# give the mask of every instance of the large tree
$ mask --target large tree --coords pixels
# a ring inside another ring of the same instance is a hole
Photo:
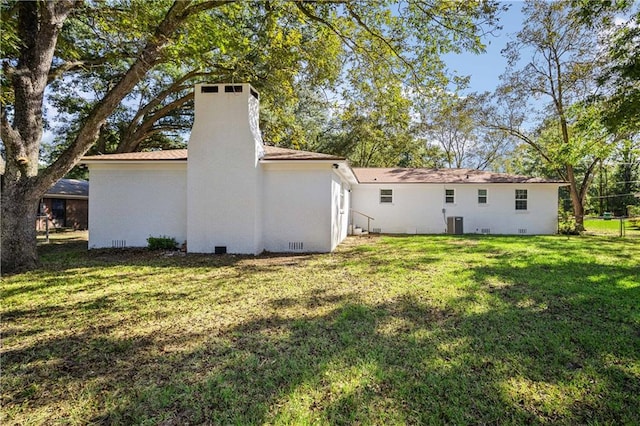
[[[584,1],[572,0],[583,22],[595,32],[605,32],[606,38],[603,43],[607,57],[607,62],[598,75],[598,82],[602,89],[592,99],[602,105],[602,121],[614,132],[626,132],[637,133],[640,128],[640,48],[640,3],[632,0],[602,1]],[[614,26],[609,25],[614,18]]]
[[[512,148],[512,137],[496,130],[486,128],[482,126],[484,96],[475,94],[467,95],[443,92],[435,97],[418,101],[425,106],[420,110],[421,119],[419,127],[429,145],[437,147],[443,152],[446,166],[457,168],[467,167],[476,169],[499,168],[502,161],[510,152]]]
[[[101,2],[61,0],[44,2],[3,2],[1,133],[6,164],[2,181],[2,266],[5,271],[32,268],[37,264],[35,218],[39,199],[54,182],[64,176],[100,138],[110,120],[126,103],[137,101],[141,104],[128,118],[129,124],[123,127],[118,144],[125,140],[137,143],[136,134],[146,133],[162,123],[164,105],[187,105],[189,80],[182,80],[187,74],[216,69],[226,78],[248,80],[247,74],[256,73],[256,80],[277,83],[288,67],[255,71],[254,67],[267,62],[255,56],[268,55],[279,48],[285,51],[301,46],[313,54],[293,60],[294,65],[322,74],[333,59],[313,50],[324,42],[349,52],[360,61],[395,62],[402,71],[395,76],[406,85],[428,84],[441,70],[440,53],[465,49],[481,49],[480,35],[484,24],[494,25],[497,6],[490,2],[436,2],[421,0],[402,2],[337,1],[326,2],[284,1],[253,2],[218,0],[204,1],[125,1]],[[73,135],[45,168],[39,168],[43,129],[52,118],[45,115],[45,94],[50,94],[58,102],[89,101],[79,103],[72,118]],[[96,82],[91,92],[84,90],[86,84],[75,84],[75,80]],[[274,44],[274,50],[262,49],[266,42]],[[277,84],[284,89],[279,95],[284,100],[290,93]],[[269,25],[272,29],[261,32],[255,29]],[[298,76],[294,69],[290,77],[294,82]],[[208,66],[196,66],[202,59]],[[173,86],[181,90],[165,92]]]
[[[597,105],[590,106],[586,103],[598,90],[596,76],[604,65],[606,58],[598,40],[600,33],[595,32],[581,21],[575,10],[568,1],[549,2],[536,0],[528,2],[524,8],[525,22],[514,41],[509,43],[504,51],[509,66],[503,77],[503,85],[497,90],[500,108],[492,110],[485,118],[485,123],[491,128],[502,130],[528,144],[545,161],[557,169],[560,176],[568,182],[573,211],[579,228],[583,228],[584,206],[588,188],[591,182],[596,165],[611,152],[615,138],[597,125]],[[542,131],[537,133],[530,128],[537,120]],[[576,172],[578,167],[583,167],[582,173]]]

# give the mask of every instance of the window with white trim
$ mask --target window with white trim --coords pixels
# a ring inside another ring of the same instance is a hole
[[[451,204],[454,203],[455,199],[455,193],[454,189],[445,189],[445,203]]]
[[[524,189],[516,189],[515,192],[515,210],[527,210],[528,208],[528,190]]]
[[[391,189],[380,189],[380,203],[392,203],[393,201],[393,190]]]
[[[488,193],[487,189],[478,189],[478,204],[487,204],[487,197]]]

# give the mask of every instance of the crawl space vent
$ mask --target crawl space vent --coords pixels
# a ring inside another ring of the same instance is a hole
[[[490,228],[482,228],[481,231],[482,234],[490,234],[491,232],[490,233]]]
[[[215,246],[214,249],[214,254],[226,254],[227,252],[227,246]]]
[[[518,234],[527,234],[527,229],[525,228],[519,228],[518,230]]]
[[[381,233],[381,228],[373,228],[372,231],[372,233],[376,233],[377,234]]]
[[[303,250],[303,242],[289,242],[289,250],[298,251]]]
[[[126,246],[126,240],[112,240],[112,248],[125,248]]]

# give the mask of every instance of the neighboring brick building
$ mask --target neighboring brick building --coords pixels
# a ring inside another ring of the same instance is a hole
[[[45,195],[41,201],[39,214],[36,225],[36,230],[43,231],[46,229],[46,219],[49,223],[49,229],[60,228],[68,228],[76,230],[84,230],[88,228],[88,213],[89,181],[73,179],[60,179]]]

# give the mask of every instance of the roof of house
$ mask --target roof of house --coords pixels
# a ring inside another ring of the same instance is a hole
[[[89,182],[85,180],[71,179],[60,179],[49,189],[45,195],[46,198],[87,198],[89,195]]]
[[[360,183],[445,183],[454,184],[477,183],[554,183],[558,184],[565,183],[562,181],[538,178],[471,169],[451,169],[401,168],[353,168],[353,171]]]
[[[83,157],[82,161],[180,161],[187,161],[187,149],[176,149],[174,150],[169,150],[141,152],[87,156]],[[264,145],[265,155],[262,160],[294,160],[298,161],[311,160],[333,160],[340,161],[346,158],[332,155],[277,147]]]
[[[473,183],[546,183],[563,184],[565,181],[539,178],[471,169],[460,169],[392,168],[352,168],[353,172],[359,183],[448,183],[452,184]],[[92,162],[97,161],[187,161],[187,149],[169,150],[85,156],[82,161]],[[292,161],[323,160],[344,161],[345,158],[332,155],[270,146],[266,145],[263,160],[274,161]]]
[[[93,160],[104,161],[173,161],[187,161],[187,149],[173,149],[171,150],[152,151],[144,152],[121,153],[115,154],[103,154],[83,157],[82,161],[88,160],[95,161]]]
[[[343,157],[320,153],[298,150],[269,146],[264,146],[265,152],[264,160],[334,160],[339,161],[346,159]]]

